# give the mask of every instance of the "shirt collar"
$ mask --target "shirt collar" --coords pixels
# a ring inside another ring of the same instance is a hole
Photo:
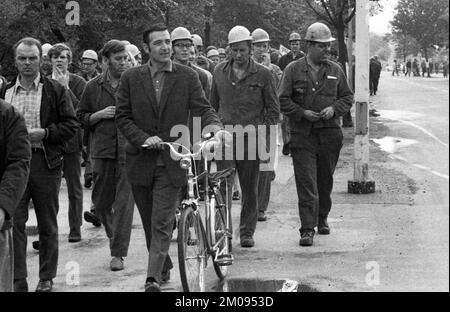
[[[173,70],[173,66],[172,61],[167,62],[163,67],[158,69],[149,59],[148,66],[149,66],[152,77],[153,77],[159,72],[172,72]]]
[[[245,76],[249,75],[247,74],[250,73],[254,73],[258,72],[258,69],[256,63],[253,59],[254,58],[250,57],[248,68],[247,68]],[[228,61],[227,61],[223,69],[225,71],[231,71],[232,67],[234,61],[232,59]]]
[[[39,86],[41,78],[41,74],[39,72],[38,74],[34,81],[33,82],[31,90],[37,90]],[[20,80],[21,77],[19,76],[18,75],[17,80],[15,86],[15,90],[17,91],[19,87],[23,89],[25,89],[21,83]]]

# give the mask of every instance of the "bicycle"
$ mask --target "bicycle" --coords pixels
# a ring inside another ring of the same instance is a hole
[[[183,145],[176,143],[162,142],[161,145],[169,147],[173,156],[180,158],[180,167],[187,171],[187,194],[181,204],[180,215],[178,223],[178,235],[177,239],[179,267],[183,291],[188,292],[196,291],[205,292],[205,273],[208,263],[208,258],[211,257],[216,274],[221,281],[227,276],[228,266],[233,264],[234,259],[231,253],[232,243],[231,203],[228,202],[228,189],[227,178],[234,173],[234,168],[212,173],[208,172],[208,157],[202,157],[205,170],[198,175],[194,160],[206,151],[211,151],[213,146],[221,143],[217,136],[223,131],[219,131],[216,136],[203,142],[197,152],[193,153]],[[205,215],[202,222],[199,200],[199,182],[203,179]],[[179,153],[175,148],[181,148],[188,153]]]

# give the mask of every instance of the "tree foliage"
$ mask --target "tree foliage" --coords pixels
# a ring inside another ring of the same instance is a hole
[[[428,58],[430,49],[435,45],[448,47],[449,25],[449,21],[448,17],[449,13],[449,4],[448,0],[400,0],[397,7],[397,12],[392,23],[394,32],[401,38],[401,36],[414,38],[420,46],[424,55]]]

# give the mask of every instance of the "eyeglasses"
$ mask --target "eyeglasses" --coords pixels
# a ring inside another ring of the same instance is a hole
[[[174,44],[175,47],[182,49],[186,48],[187,49],[191,48],[193,45],[192,43],[188,43],[184,44],[180,43]]]
[[[88,63],[83,63],[85,62],[81,63],[81,66],[86,67],[87,67],[91,66],[95,64],[94,62],[90,63],[92,62]]]

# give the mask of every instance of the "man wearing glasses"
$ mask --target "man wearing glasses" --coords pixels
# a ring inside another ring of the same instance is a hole
[[[97,70],[98,60],[98,56],[96,52],[92,50],[85,50],[81,58],[80,63],[81,71],[77,74],[83,78],[87,81],[89,81],[99,75],[99,73]]]

